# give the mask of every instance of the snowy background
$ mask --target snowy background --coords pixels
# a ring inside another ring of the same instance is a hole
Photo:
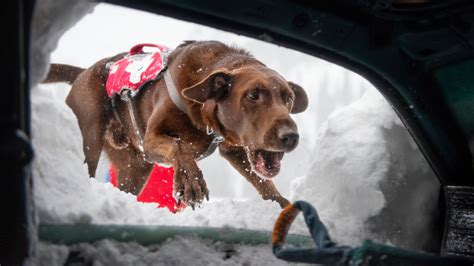
[[[432,224],[436,217],[439,183],[415,144],[390,106],[375,88],[358,75],[337,66],[302,53],[256,40],[198,25],[138,11],[100,3],[92,13],[87,15],[63,35],[51,56],[51,62],[87,67],[101,59],[127,50],[135,44],[144,42],[159,43],[174,47],[185,40],[216,40],[242,47],[250,51],[256,58],[306,89],[310,102],[308,110],[293,117],[298,125],[301,137],[300,146],[293,152],[284,156],[281,174],[274,179],[281,193],[292,200],[303,199],[315,205],[333,237],[343,244],[356,244],[366,238],[417,249],[424,247],[426,243],[432,243]],[[60,83],[38,86],[32,89],[32,132],[36,155],[33,167],[35,189],[34,194],[40,221],[46,223],[156,224],[230,227],[270,230],[280,210],[278,204],[261,200],[254,188],[217,154],[199,163],[210,190],[211,199],[194,212],[189,208],[175,215],[154,205],[136,202],[134,195],[123,193],[102,181],[108,163],[104,157],[96,179],[88,179],[81,146],[81,137],[75,117],[63,101],[71,87]],[[35,39],[39,48],[50,32],[57,32],[53,27],[42,29],[39,25]],[[42,76],[41,66],[46,59],[33,53],[33,62],[37,61],[38,69],[32,80],[37,80]],[[299,219],[293,227],[292,232],[307,234],[304,226]],[[42,22],[48,14],[45,10],[43,17],[39,14],[36,21]],[[70,17],[63,27],[74,24]],[[47,49],[42,49],[43,56],[48,54]],[[88,9],[78,6],[82,13]]]

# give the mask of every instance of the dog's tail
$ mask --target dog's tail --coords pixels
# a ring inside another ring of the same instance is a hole
[[[69,84],[72,84],[76,79],[85,69],[69,65],[61,64],[51,64],[47,77],[40,83],[48,83],[65,82]]]

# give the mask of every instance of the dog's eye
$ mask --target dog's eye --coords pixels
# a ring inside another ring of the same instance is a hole
[[[247,98],[248,98],[254,101],[258,100],[260,96],[259,95],[258,91],[252,91],[248,93],[247,94]]]
[[[294,99],[292,98],[294,97],[288,96],[285,97],[285,102],[286,104],[290,104],[293,103]]]

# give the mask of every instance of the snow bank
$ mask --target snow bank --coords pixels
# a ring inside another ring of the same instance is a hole
[[[333,113],[322,126],[316,138],[311,170],[306,176],[292,183],[292,200],[303,199],[314,204],[319,211],[322,219],[335,239],[345,243],[358,243],[366,237],[411,248],[420,248],[432,242],[434,221],[437,217],[436,211],[439,188],[438,181],[405,128],[385,99],[375,90],[367,90],[361,99]]]
[[[38,0],[35,4],[31,34],[31,38],[32,42],[30,58],[32,66],[30,76],[31,80],[31,84],[37,84],[45,77],[50,63],[50,55],[56,48],[59,40],[62,35],[86,14],[92,12],[96,4],[90,1],[51,0]]]
[[[37,257],[30,259],[29,265],[48,265],[53,266],[68,265],[72,264],[77,265],[115,265],[119,266],[138,265],[288,265],[286,262],[279,260],[271,254],[271,250],[267,245],[253,246],[237,245],[218,242],[214,243],[210,241],[192,237],[178,237],[174,239],[166,241],[160,245],[142,246],[136,243],[123,243],[110,240],[105,240],[99,241],[93,244],[84,243],[73,245],[68,247],[63,245],[55,245],[47,243],[41,243],[38,248],[39,252]]]

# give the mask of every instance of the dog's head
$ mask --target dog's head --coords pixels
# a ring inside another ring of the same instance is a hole
[[[279,173],[282,159],[285,152],[290,152],[297,146],[299,138],[297,127],[290,114],[303,112],[307,108],[308,100],[306,93],[300,86],[286,80],[273,70],[259,64],[255,64],[231,70],[223,69],[217,69],[196,84],[182,91],[182,95],[188,99],[203,104],[203,111],[207,110],[218,124],[216,129],[224,133],[227,141],[233,145],[242,146],[246,150],[248,158],[254,172],[262,178],[271,178]]]

